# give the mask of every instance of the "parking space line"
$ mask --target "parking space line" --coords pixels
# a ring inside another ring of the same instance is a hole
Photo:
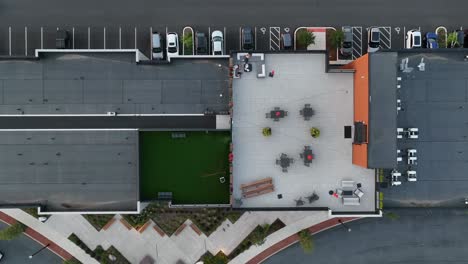
[[[88,49],[90,49],[90,27],[88,27]]]
[[[76,28],[72,27],[72,49],[75,49],[75,29]]]
[[[137,27],[134,28],[134,33],[135,37],[134,35],[135,38],[134,43],[135,41],[134,45],[135,43],[135,49],[137,49]]]
[[[27,46],[28,48],[27,42],[28,38],[27,36],[28,30],[27,32],[27,27],[25,27],[25,56],[29,55],[28,54],[27,49],[28,51]]]
[[[9,55],[11,56],[12,55],[11,44],[11,27],[9,27]]]
[[[223,31],[224,35],[222,36],[224,36],[223,41],[224,41],[223,46],[223,53],[225,56],[226,52],[226,41],[227,37],[226,32],[226,27],[224,27]]]
[[[40,33],[41,45],[41,49],[43,49],[43,27],[40,28]]]
[[[403,40],[404,44],[403,42],[403,48],[406,48],[406,28],[404,25],[404,29],[403,33],[404,33]]]
[[[150,60],[153,60],[153,54],[152,50],[153,46],[153,40],[152,36],[153,30],[151,26],[150,28]]]
[[[279,27],[269,27],[269,44],[270,50],[280,50],[280,39],[281,35],[280,34],[281,28]]]
[[[103,42],[104,46],[103,44],[104,49],[106,49],[106,27],[104,27],[103,30],[103,40],[104,44]]]
[[[242,50],[242,27],[239,27],[239,50]]]
[[[255,40],[255,50],[257,50],[257,27],[254,28]]]
[[[121,35],[122,37],[122,31],[120,26],[119,28],[119,49],[122,49],[122,42],[121,39],[122,41]]]
[[[363,51],[362,34],[362,27],[360,26],[355,26],[357,27],[352,27],[353,40],[352,45],[353,48],[352,57],[353,60],[358,58],[361,56],[362,56]]]
[[[210,56],[211,52],[211,29],[212,28],[208,27],[208,35],[207,39],[208,43],[208,53]]]

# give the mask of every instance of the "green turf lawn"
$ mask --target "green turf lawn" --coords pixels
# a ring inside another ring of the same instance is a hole
[[[229,204],[229,166],[228,157],[231,135],[229,131],[224,132],[185,132],[186,138],[171,139],[172,132],[161,132],[140,132],[140,195],[142,201],[155,200],[158,192],[173,192],[173,204]],[[224,175],[226,182],[222,184],[218,179]]]

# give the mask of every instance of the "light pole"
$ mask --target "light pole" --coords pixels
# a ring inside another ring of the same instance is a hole
[[[351,228],[350,228],[346,225],[343,223],[341,219],[338,220],[338,221],[343,227],[347,229],[348,232],[351,232],[352,231]]]
[[[35,255],[39,253],[43,250],[50,246],[50,243],[47,244],[41,248],[31,255],[30,254],[29,259],[32,259]]]

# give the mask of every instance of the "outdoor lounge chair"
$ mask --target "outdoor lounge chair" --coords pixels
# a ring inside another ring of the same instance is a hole
[[[296,206],[301,206],[305,204],[303,200],[302,201],[302,197],[298,198],[300,199],[294,200],[296,202]]]
[[[310,203],[312,203],[320,199],[319,198],[319,197],[315,192],[309,196],[305,197],[308,201]]]

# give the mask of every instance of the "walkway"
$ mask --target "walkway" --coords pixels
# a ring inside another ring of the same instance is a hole
[[[292,226],[291,230],[308,226],[326,220],[328,216],[327,212],[247,212],[233,224],[228,219],[224,222],[208,237],[201,233],[197,233],[198,229],[190,227],[192,223],[189,219],[184,223],[185,228],[169,237],[156,231],[153,221],[142,230],[138,231],[132,228],[128,228],[120,222],[121,216],[117,215],[117,220],[105,230],[97,231],[80,215],[52,215],[45,224],[54,229],[64,237],[68,237],[73,232],[92,249],[99,245],[106,249],[112,245],[118,250],[132,263],[138,263],[144,256],[149,255],[160,263],[171,264],[181,260],[185,263],[195,263],[207,250],[216,255],[220,250],[227,254],[234,250],[241,241],[259,224],[272,223],[278,218],[288,226],[282,229],[288,229]],[[281,233],[276,237],[282,237]]]
[[[51,244],[48,248],[64,259],[69,259],[74,257],[83,263],[98,264],[96,260],[87,255],[84,251],[59,233],[51,227],[37,220],[37,219],[20,209],[4,209],[0,211],[0,218],[4,223],[12,224],[19,221],[29,227],[24,233],[42,245]]]
[[[293,263],[297,264],[320,263],[334,264],[349,263],[376,263],[383,264],[406,263],[416,264],[431,263],[447,263],[456,264],[467,263],[466,245],[468,245],[468,230],[466,226],[466,209],[458,210],[436,209],[420,209],[416,208],[407,210],[391,210],[399,215],[399,219],[393,220],[386,217],[380,218],[366,218],[346,224],[353,230],[350,234],[341,227],[337,227],[325,232],[314,235],[315,249],[313,254],[304,254],[298,243],[280,252],[263,263],[272,264]]]

